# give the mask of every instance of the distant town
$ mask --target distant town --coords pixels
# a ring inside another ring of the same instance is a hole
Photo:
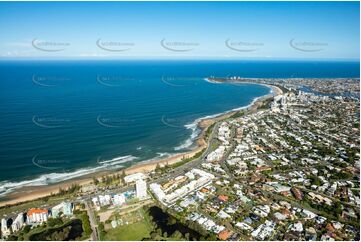
[[[209,77],[209,81],[231,84],[254,83],[276,87],[281,91],[258,101],[256,106],[234,112],[231,116],[216,121],[205,130],[206,149],[191,158],[185,158],[180,162],[173,164],[157,165],[156,169],[149,172],[128,174],[112,174],[94,179],[91,184],[81,185],[75,184],[50,196],[0,208],[1,224],[1,239],[6,240],[260,240],[360,240],[360,79],[305,79],[301,78],[279,79],[264,79]]]

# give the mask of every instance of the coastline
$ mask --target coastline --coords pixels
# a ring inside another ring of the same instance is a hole
[[[74,184],[83,185],[89,184],[93,181],[93,177],[99,178],[105,175],[113,175],[122,173],[124,171],[126,175],[133,174],[139,172],[145,172],[143,173],[154,171],[157,165],[163,166],[167,164],[170,165],[178,163],[184,158],[191,158],[208,146],[205,139],[205,135],[209,127],[216,122],[230,117],[239,111],[244,109],[251,110],[255,110],[262,105],[263,101],[273,96],[282,94],[283,92],[279,87],[271,85],[259,83],[246,82],[240,81],[238,82],[233,80],[229,83],[248,83],[250,84],[267,86],[271,89],[271,93],[265,95],[254,99],[250,105],[241,107],[218,114],[213,115],[196,120],[197,126],[201,131],[197,138],[195,140],[195,147],[188,151],[176,154],[172,156],[163,159],[147,160],[126,168],[119,171],[114,171],[108,170],[95,172],[82,176],[67,180],[54,184],[38,186],[31,186],[23,187],[0,197],[0,207],[33,200],[37,199],[57,193],[60,188],[65,189]],[[215,83],[223,83],[221,82],[211,81],[207,79],[206,81],[209,81]]]

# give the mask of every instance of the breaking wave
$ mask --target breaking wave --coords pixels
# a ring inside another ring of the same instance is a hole
[[[138,158],[134,156],[128,155],[127,156],[117,157],[113,159],[109,160],[105,160],[103,161],[98,158],[97,162],[99,165],[95,167],[91,167],[79,169],[71,172],[56,172],[42,175],[36,178],[17,182],[4,181],[0,182],[0,195],[4,195],[13,191],[20,188],[28,186],[43,186],[53,184],[67,180],[79,177],[93,173],[106,170],[118,169],[124,167],[120,164],[132,161]]]
[[[184,125],[185,128],[192,130],[190,137],[183,142],[178,146],[177,146],[173,149],[177,151],[181,150],[184,150],[190,148],[194,143],[197,138],[201,132],[201,129],[199,128],[199,124],[202,120],[214,118],[225,114],[234,111],[238,111],[246,109],[250,107],[255,104],[256,101],[263,97],[262,95],[262,97],[258,97],[253,99],[251,103],[248,105],[222,112],[222,113],[215,114],[202,117],[197,119],[191,123]],[[271,94],[272,92],[272,88],[270,92]]]

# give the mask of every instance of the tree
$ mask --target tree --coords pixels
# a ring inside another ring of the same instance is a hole
[[[99,184],[99,180],[95,177],[93,177],[93,181],[94,185],[98,185]]]
[[[177,230],[172,234],[172,236],[170,237],[177,239],[178,240],[182,239],[183,235],[182,233]]]
[[[338,201],[336,201],[333,207],[333,209],[335,216],[337,216],[341,214],[343,210],[343,208],[342,204]]]
[[[160,172],[161,170],[161,168],[159,163],[157,163],[155,170],[156,172]]]
[[[101,222],[100,222],[98,227],[100,234],[100,238],[104,238],[104,237],[106,233],[104,226],[105,225]]]
[[[63,222],[61,218],[57,217],[58,218],[49,218],[47,222],[47,226],[49,227],[53,227],[59,225],[61,225]]]
[[[82,221],[82,225],[84,232],[86,235],[90,235],[92,232],[91,226],[90,223],[89,218],[86,213],[83,213],[82,217],[81,215]]]
[[[125,178],[126,177],[125,170],[122,170],[122,172],[120,178],[123,184],[124,183],[125,183],[124,177]]]
[[[23,229],[22,231],[25,233],[29,233],[29,232],[31,228],[31,226],[30,225],[26,225]]]
[[[212,241],[216,241],[217,240],[217,236],[213,233],[211,233],[207,236],[207,240]]]
[[[152,240],[156,240],[154,239],[156,238],[158,234],[155,232],[151,232],[151,234],[150,235]]]
[[[18,239],[18,237],[14,235],[10,235],[5,239],[8,241],[17,241]]]
[[[177,221],[176,220],[174,217],[169,217],[167,223],[167,225],[171,225],[176,224]]]

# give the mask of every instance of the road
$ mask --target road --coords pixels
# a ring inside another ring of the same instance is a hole
[[[198,166],[203,162],[205,158],[212,150],[212,146],[219,128],[219,122],[217,122],[213,128],[211,133],[207,142],[207,148],[200,157],[188,162],[185,164],[174,169],[170,172],[159,178],[154,179],[149,181],[152,182],[160,183],[166,181],[167,181],[182,174],[186,171]],[[119,188],[105,191],[99,191],[94,194],[89,195],[85,195],[77,198],[73,201],[84,202],[86,207],[87,213],[88,214],[92,230],[93,231],[91,237],[93,241],[99,240],[98,230],[97,227],[97,223],[90,203],[91,197],[93,197],[101,194],[118,193],[124,192],[134,187],[133,185],[130,185]]]
[[[207,147],[206,149],[201,156],[195,159],[190,161],[183,165],[175,168],[166,174],[158,178],[150,180],[149,183],[161,183],[169,180],[183,174],[186,170],[190,170],[195,167],[199,166],[204,160],[207,156],[212,150],[213,143],[215,142],[216,138],[216,134],[217,134],[220,123],[218,121],[214,126],[212,131],[207,142]],[[106,191],[98,192],[95,194],[82,196],[80,200],[89,200],[91,196],[92,197],[102,194],[117,193],[119,193],[124,192],[135,186],[128,186],[130,185]]]
[[[213,128],[213,129],[211,133],[207,142],[207,147],[206,149],[200,157],[188,162],[185,164],[176,168],[175,168],[164,176],[163,176],[152,181],[153,182],[157,183],[161,183],[169,180],[180,175],[184,174],[184,172],[200,165],[211,151],[212,151],[213,144],[215,141],[215,137],[218,131],[219,126],[221,122],[217,122]]]
[[[221,122],[219,121],[215,123],[215,124],[209,137],[207,141],[207,147],[201,156],[195,159],[190,161],[183,165],[175,168],[170,171],[162,176],[155,179],[151,179],[149,182],[161,183],[167,181],[185,173],[185,172],[201,165],[210,152],[212,151],[214,143],[217,139],[218,129]],[[91,204],[91,198],[97,196],[97,195],[115,193],[121,193],[133,188],[134,190],[134,185],[128,185],[122,187],[113,189],[97,191],[92,194],[83,195],[73,199],[72,202],[84,203],[89,218],[90,224],[92,230],[91,239],[93,241],[99,241],[99,236],[97,222]]]
[[[91,240],[95,241],[99,241],[99,238],[98,233],[96,220],[94,216],[94,214],[92,210],[89,205],[89,202],[87,201],[86,200],[85,205],[89,219],[92,231],[91,238]]]

